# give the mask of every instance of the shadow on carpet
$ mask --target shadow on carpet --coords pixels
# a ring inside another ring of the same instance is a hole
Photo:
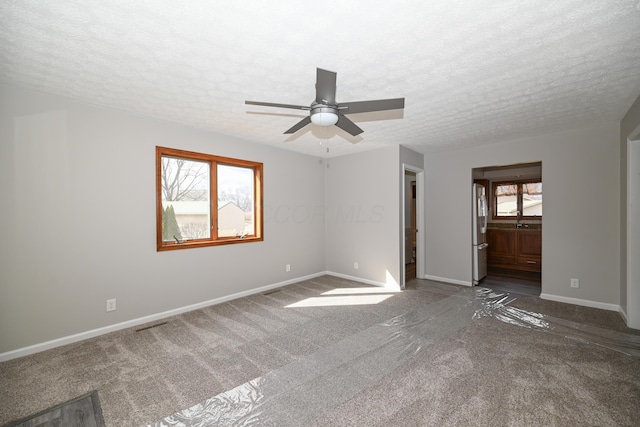
[[[92,392],[25,418],[7,424],[1,427],[47,427],[51,426],[72,427],[105,427],[97,391]]]

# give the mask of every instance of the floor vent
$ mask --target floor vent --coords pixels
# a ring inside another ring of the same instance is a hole
[[[167,322],[163,322],[161,323],[157,323],[159,324],[152,325],[138,329],[135,331],[138,332],[144,331],[149,329],[158,327],[167,324]]]
[[[280,289],[276,289],[268,292],[263,293],[264,296],[272,294],[278,292],[280,292]]]

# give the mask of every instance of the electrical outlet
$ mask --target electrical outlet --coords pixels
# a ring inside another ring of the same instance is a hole
[[[355,261],[354,264],[354,269],[356,269],[356,271],[359,267],[359,265],[357,261]]]
[[[106,311],[108,312],[117,310],[116,309],[116,299],[110,299],[106,301]]]
[[[571,278],[570,281],[570,286],[573,288],[579,288],[579,279],[577,278]]]
[[[291,268],[290,264],[286,264],[285,269],[286,272],[290,272]]]

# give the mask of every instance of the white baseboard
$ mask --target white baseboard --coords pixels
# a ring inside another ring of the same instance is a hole
[[[0,362],[2,362],[40,352],[65,345],[77,342],[98,336],[162,319],[187,312],[222,303],[232,300],[260,293],[291,284],[325,275],[331,273],[323,272],[317,273],[292,279],[258,288],[240,292],[206,301],[162,312],[99,328],[60,338],[14,350],[3,353],[0,353]]]
[[[619,312],[623,318],[624,322],[628,325],[627,313],[626,312],[621,305],[619,308]]]
[[[541,293],[540,298],[542,299],[572,304],[582,306],[620,312],[622,310],[620,306],[615,304],[604,303],[595,301],[581,299],[561,296],[551,294]]]
[[[430,275],[425,275],[422,278],[429,280],[437,281],[447,283],[471,287],[474,285],[470,282],[460,280],[441,277]]]
[[[374,281],[369,279],[359,278],[361,277],[352,276],[340,273],[328,271],[325,271],[325,274],[345,279],[359,282],[372,285],[375,286],[386,287],[386,283]]]

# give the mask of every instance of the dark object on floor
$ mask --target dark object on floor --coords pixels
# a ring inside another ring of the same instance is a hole
[[[2,427],[51,427],[55,426],[68,427],[105,427],[97,391],[79,397],[70,401],[56,406],[31,416],[8,424]]]

